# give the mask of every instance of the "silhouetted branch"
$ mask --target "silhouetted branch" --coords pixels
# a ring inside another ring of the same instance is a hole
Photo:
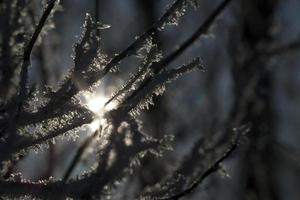
[[[282,154],[284,158],[288,160],[292,163],[300,170],[300,152],[293,148],[288,146],[288,145],[281,143],[277,141],[271,141],[274,142],[277,150]]]
[[[183,4],[187,1],[185,0],[176,0],[173,4],[164,14],[159,20],[155,23],[145,32],[141,35],[135,39],[136,40],[132,43],[124,50],[119,54],[112,59],[107,65],[103,74],[104,75],[109,72],[110,69],[117,64],[126,57],[135,53],[138,48],[147,38],[154,37],[160,29],[164,26],[167,21],[174,13],[178,9],[183,6]],[[100,79],[103,77],[99,77]]]
[[[99,5],[99,1],[101,0],[94,0],[94,11],[96,23],[100,21]],[[98,28],[97,33],[98,38],[100,35],[100,31]]]
[[[46,22],[46,21],[55,5],[56,1],[57,0],[50,0],[47,4],[47,6],[44,11],[39,21],[38,25],[37,25],[33,34],[31,38],[25,48],[23,56],[23,63],[21,69],[20,78],[19,91],[19,95],[17,99],[19,100],[19,103],[23,103],[22,102],[27,91],[26,88],[27,80],[28,74],[27,76],[28,68],[30,65],[30,59],[31,53],[36,42]],[[18,105],[19,107],[21,106],[19,105]]]
[[[85,140],[81,145],[77,151],[66,172],[64,176],[63,177],[63,182],[66,182],[69,178],[72,172],[75,168],[77,164],[80,160],[82,156],[82,155],[89,146],[93,141],[98,134],[101,133],[101,127],[100,130],[95,131],[92,135],[85,139]]]
[[[194,33],[192,36],[191,36],[184,42],[174,51],[167,56],[167,57],[163,59],[161,67],[167,66],[169,64],[173,61],[180,55],[189,47],[200,37],[204,34],[206,34],[216,19],[223,11],[229,4],[232,0],[223,0],[212,12],[204,21],[200,26]]]
[[[241,135],[242,135],[249,131],[247,126],[243,126],[245,127],[241,127],[235,130],[235,134],[229,146],[222,156],[218,159],[203,173],[197,178],[193,182],[188,188],[177,194],[169,197],[165,197],[159,198],[161,197],[157,197],[154,199],[163,200],[176,200],[181,198],[191,193],[207,178],[212,174],[219,170],[221,163],[231,155],[238,146],[240,139]]]
[[[300,39],[296,40],[282,46],[277,47],[266,50],[261,52],[262,56],[272,57],[278,55],[286,54],[292,51],[299,50],[300,46],[300,40],[298,40]]]

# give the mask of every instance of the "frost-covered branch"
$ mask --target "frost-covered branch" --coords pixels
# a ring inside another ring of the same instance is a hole
[[[77,164],[80,160],[82,156],[85,151],[89,146],[96,138],[101,132],[101,126],[98,131],[97,129],[92,135],[85,139],[83,143],[81,144],[76,153],[70,164],[67,169],[65,175],[63,177],[63,181],[66,182],[69,178],[71,174],[75,168]]]
[[[223,0],[211,13],[204,21],[195,32],[174,51],[171,53],[165,58],[164,58],[161,67],[166,66],[176,59],[179,55],[180,55],[189,47],[199,38],[208,32],[210,28],[213,24],[216,19],[224,10],[229,4],[232,0]]]
[[[237,129],[235,129],[235,133],[229,145],[221,157],[220,157],[209,167],[202,173],[197,177],[194,180],[187,188],[180,192],[174,195],[167,197],[155,197],[155,199],[162,200],[177,200],[191,193],[206,179],[212,174],[219,170],[222,163],[224,161],[230,156],[232,155],[232,154],[238,146],[241,136],[245,135],[249,130],[249,127],[245,126],[244,126]]]
[[[184,65],[176,69],[172,69],[164,71],[156,75],[141,89],[139,88],[133,91],[136,95],[132,98],[128,99],[125,99],[123,103],[122,101],[121,107],[128,112],[133,112],[133,114],[137,114],[141,110],[148,107],[152,102],[153,95],[157,96],[162,95],[165,89],[166,84],[169,83],[174,80],[186,73],[190,72],[195,69],[198,68],[203,71],[203,66],[200,59],[198,58],[197,58],[192,61],[186,65]]]
[[[17,105],[19,110],[21,105],[20,104],[22,103],[27,92],[26,86],[27,82],[28,74],[28,68],[30,65],[30,57],[34,46],[46,22],[46,21],[55,5],[56,1],[57,0],[49,0],[45,9],[37,25],[33,34],[28,43],[25,47],[23,57],[23,62],[22,64],[20,76],[19,93],[18,97],[17,97],[19,104]]]
[[[163,58],[158,62],[153,62],[151,66],[149,66],[153,71],[154,75],[160,72],[161,70],[165,68],[179,56],[188,48],[200,37],[207,33],[209,29],[213,24],[215,20],[221,13],[232,0],[225,0],[220,3],[210,15],[204,21],[194,33],[191,37],[190,37],[177,48],[172,52],[170,54]],[[151,76],[146,79],[143,82],[139,87],[141,89],[147,85],[151,78]],[[136,94],[137,93],[133,93],[129,98],[128,96],[129,99],[133,98]]]
[[[67,182],[60,180],[55,181],[53,180],[49,180],[34,182],[27,181],[16,175],[12,175],[8,181],[4,181],[0,180],[0,194],[4,195],[8,195],[12,194],[16,196],[22,196],[28,194],[34,197],[39,197],[48,199],[51,198],[60,198],[65,197],[84,198],[102,194],[105,186],[110,184],[113,188],[114,181],[120,179],[124,173],[127,173],[134,165],[133,160],[138,160],[138,157],[143,155],[148,152],[160,154],[164,148],[165,142],[154,139],[148,138],[142,133],[140,132],[140,128],[134,119],[127,115],[123,115],[122,121],[121,125],[119,120],[112,119],[110,120],[114,127],[109,134],[109,140],[110,142],[102,151],[106,152],[106,157],[101,153],[100,163],[96,169],[87,174]],[[108,162],[105,158],[113,152],[120,156]],[[125,143],[124,139],[129,130],[131,141],[133,143]],[[101,163],[105,164],[105,168]]]

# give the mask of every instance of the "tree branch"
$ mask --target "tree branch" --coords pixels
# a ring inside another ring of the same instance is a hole
[[[272,57],[273,56],[289,53],[290,51],[299,50],[300,46],[300,39],[293,41],[285,45],[281,46],[271,49],[264,51],[261,52],[262,56]]]
[[[75,168],[77,164],[80,160],[82,156],[85,151],[89,146],[97,135],[101,132],[101,130],[97,130],[92,134],[94,135],[88,136],[85,140],[81,145],[77,151],[76,154],[70,164],[64,176],[63,177],[63,182],[66,182],[69,178],[71,174]]]
[[[236,128],[235,134],[229,146],[222,156],[218,159],[203,173],[186,189],[179,193],[169,197],[160,197],[154,199],[161,200],[177,200],[191,193],[207,178],[212,174],[219,170],[221,163],[231,155],[238,146],[240,139],[241,135],[244,135],[247,131],[248,133],[249,129],[248,126],[243,126],[237,129]]]
[[[28,44],[25,48],[23,56],[23,63],[21,68],[20,79],[19,90],[19,94],[18,98],[20,102],[18,103],[22,103],[22,101],[26,93],[27,76],[28,68],[30,65],[30,57],[34,46],[46,22],[46,21],[55,5],[56,1],[57,0],[50,0],[47,4],[47,6],[44,11],[39,21],[38,25],[37,25],[33,34]],[[18,105],[19,107],[21,106],[19,105]]]
[[[229,4],[232,0],[223,0],[212,12],[208,18],[206,18],[206,19],[194,33],[193,35],[192,35],[184,42],[174,51],[168,55],[165,59],[163,59],[161,67],[166,66],[176,59],[179,56],[189,47],[200,37],[204,34],[206,34],[210,27],[211,27],[215,20]]]
[[[47,5],[39,21],[38,25],[37,25],[33,34],[28,43],[25,47],[23,57],[23,62],[21,68],[20,76],[19,89],[18,95],[16,99],[16,104],[10,116],[9,123],[7,131],[9,132],[11,131],[10,137],[14,137],[16,129],[16,126],[13,125],[18,123],[19,118],[19,114],[24,100],[27,93],[26,84],[27,86],[28,72],[28,67],[31,65],[30,60],[31,54],[34,46],[46,22],[46,21],[55,5],[56,0],[50,0]]]
[[[214,21],[232,0],[223,0],[223,2],[219,4],[211,14],[200,26],[192,36],[188,38],[185,42],[180,45],[178,49],[175,50],[166,57],[161,60],[160,62],[156,62],[151,65],[150,68],[154,69],[154,74],[155,74],[159,73],[162,69],[166,67],[179,56],[191,45],[200,37],[207,32],[212,25]],[[137,93],[140,89],[144,88],[151,80],[153,77],[151,76],[146,79],[143,82],[138,89],[129,96],[128,99],[132,99]]]

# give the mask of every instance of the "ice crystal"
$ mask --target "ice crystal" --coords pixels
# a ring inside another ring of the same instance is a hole
[[[144,88],[140,91],[138,95],[129,102],[127,102],[128,107],[129,106],[131,115],[135,116],[139,115],[140,111],[146,109],[148,109],[150,105],[153,105],[153,101],[154,95],[157,96],[161,95],[165,92],[166,84],[170,83],[186,73],[190,72],[195,69],[198,68],[202,70],[203,70],[203,66],[201,60],[198,58],[192,61],[192,62],[177,69],[173,69],[164,71],[159,74],[153,78],[151,82]]]
[[[159,27],[158,30],[162,31],[166,26],[171,25],[175,25],[177,26],[181,17],[184,16],[185,13],[189,7],[192,7],[197,8],[199,3],[199,0],[189,0],[187,1],[182,1],[182,3],[177,7],[176,8],[171,14],[166,21],[166,22],[163,23],[162,26]]]

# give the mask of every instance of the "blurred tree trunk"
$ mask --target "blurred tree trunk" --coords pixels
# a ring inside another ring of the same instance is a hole
[[[249,145],[242,160],[241,171],[240,193],[237,199],[256,200],[274,200],[278,199],[277,188],[275,177],[276,173],[276,159],[273,148],[272,141],[276,137],[274,124],[276,120],[274,114],[272,97],[273,93],[272,86],[272,80],[273,74],[272,70],[268,69],[268,61],[260,55],[259,50],[262,46],[266,46],[271,44],[272,40],[270,33],[273,21],[273,15],[276,4],[276,0],[251,0],[253,1],[244,0],[241,4],[241,33],[240,37],[241,43],[236,43],[236,33],[232,33],[232,39],[231,43],[235,46],[231,56],[235,60],[232,72],[234,81],[235,105],[239,105],[243,96],[246,96],[245,101],[242,105],[243,114],[238,108],[233,110],[232,115],[240,115],[239,123],[245,123],[250,122],[252,126],[249,136]]]

